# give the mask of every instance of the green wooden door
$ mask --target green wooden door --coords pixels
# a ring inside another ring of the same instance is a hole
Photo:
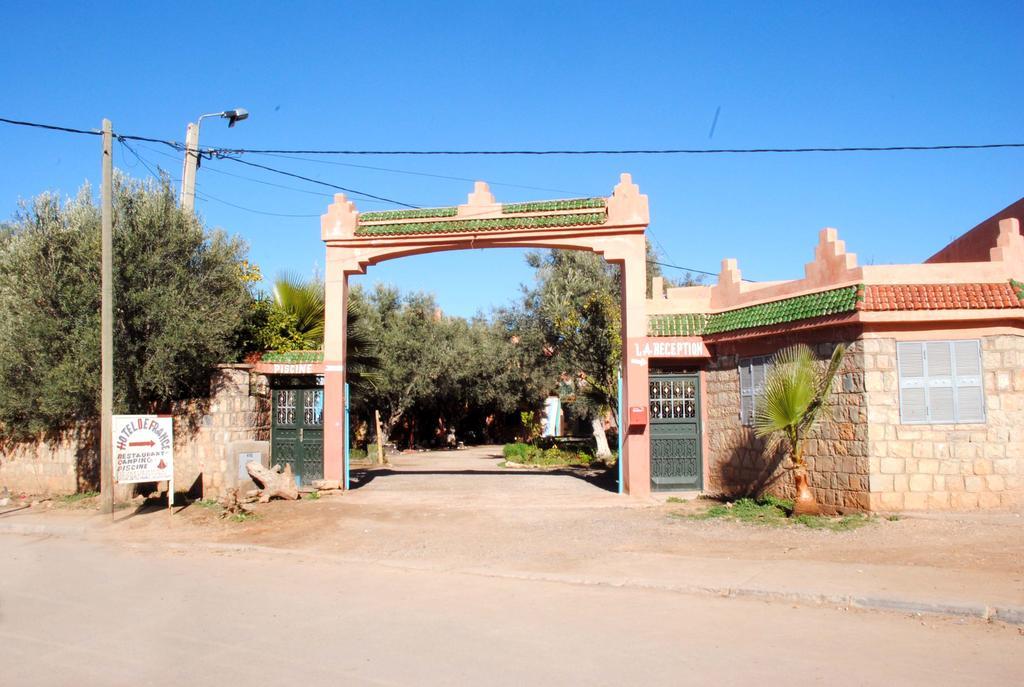
[[[702,463],[699,378],[697,374],[672,374],[668,375],[651,375],[649,382],[649,402],[651,473],[652,491],[687,490],[702,490]]]
[[[299,485],[304,485],[323,477],[323,388],[278,388],[273,390],[272,425],[272,460],[273,464],[290,465]]]

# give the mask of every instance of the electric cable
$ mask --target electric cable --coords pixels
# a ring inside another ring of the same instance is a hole
[[[216,154],[217,159],[223,159],[230,160],[245,165],[254,167],[328,187],[364,197],[381,201],[413,209],[419,209],[420,206],[407,203],[393,199],[364,192],[308,177],[272,167],[248,161],[230,155],[220,154]]]
[[[657,149],[565,149],[533,150],[529,149],[509,150],[362,150],[347,149],[330,150],[215,148],[205,149],[211,153],[242,154],[355,155],[390,156],[547,156],[557,155],[578,156],[667,155],[771,154],[808,153],[892,152],[925,151],[976,150],[1011,148],[1024,148],[1024,143],[989,143],[985,144],[952,144],[930,145],[815,147],[781,148],[747,148],[691,149],[679,148]]]
[[[225,156],[248,154],[337,155],[369,155],[456,156],[479,155],[485,156],[612,155],[707,155],[730,154],[791,154],[814,153],[889,152],[902,152],[1011,149],[1024,148],[1024,143],[1018,142],[1002,143],[917,145],[812,147],[774,148],[678,148],[632,149],[523,149],[491,150],[401,150],[315,149],[273,149],[205,147],[199,150],[201,154],[209,156]],[[4,123],[86,135],[102,135],[99,131],[72,128],[0,117],[0,122]],[[118,134],[129,140],[164,144],[177,150],[184,150],[186,145],[177,141],[127,134]]]
[[[316,164],[324,164],[391,173],[417,176],[472,183],[479,180],[474,178],[443,175],[423,172],[341,162],[334,160],[328,160],[298,157],[292,155],[267,153],[266,156],[308,162]],[[518,184],[488,180],[488,185],[494,187],[502,187],[549,192],[581,197],[585,196],[594,195],[576,191]]]
[[[254,209],[236,204],[211,195],[205,191],[201,192],[197,190],[195,193],[196,197],[207,202],[211,200],[241,210],[255,214],[284,218],[317,218],[321,216],[320,214],[301,214],[279,213]]]

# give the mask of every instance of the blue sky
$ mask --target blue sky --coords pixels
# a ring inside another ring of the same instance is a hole
[[[460,149],[484,148],[773,147],[1022,142],[1024,45],[1012,31],[1024,23],[1024,4],[1017,2],[784,3],[462,2],[250,2],[210,3],[4,3],[5,37],[0,46],[0,116],[92,129],[108,116],[118,132],[181,140],[187,123],[203,113],[244,106],[252,117],[229,131],[221,120],[204,121],[202,145],[251,148]],[[667,262],[716,272],[722,257],[737,257],[745,277],[764,280],[799,277],[822,226],[835,226],[863,263],[920,261],[964,230],[1024,195],[1024,149],[980,152],[766,156],[482,158],[349,157],[312,161],[252,155],[248,160],[425,207],[463,202],[473,179],[488,180],[500,201],[608,194],[622,171],[630,172],[651,201],[652,233]],[[311,273],[324,263],[318,220],[332,191],[221,159],[200,169],[197,207],[208,222],[244,236],[264,274]],[[508,302],[531,276],[519,250],[440,253],[381,264],[359,280],[434,292],[447,312],[466,315]],[[99,176],[99,139],[0,126],[0,217],[13,215],[19,199],[54,189],[68,195]],[[144,144],[137,152],[177,178],[182,164],[170,149]],[[114,163],[132,175],[146,176],[146,169],[118,145]],[[355,198],[363,211],[389,207]],[[708,134],[717,108],[721,108],[713,139]]]

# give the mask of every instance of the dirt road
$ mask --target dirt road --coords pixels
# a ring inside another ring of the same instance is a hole
[[[1019,513],[942,515],[931,518],[905,516],[893,522],[879,517],[870,526],[847,532],[814,531],[803,527],[769,528],[719,521],[702,521],[680,516],[692,511],[694,505],[632,500],[575,476],[500,468],[500,447],[480,447],[464,450],[395,455],[393,468],[369,471],[351,492],[314,501],[276,502],[259,507],[260,518],[246,523],[218,523],[215,513],[192,505],[169,521],[162,512],[137,515],[127,511],[117,514],[116,537],[147,541],[150,537],[260,544],[391,561],[435,561],[455,565],[537,565],[544,569],[565,571],[607,557],[696,557],[721,560],[794,561],[931,568],[1012,574],[1024,592],[1024,517]]]
[[[362,474],[358,488],[346,494],[263,505],[252,522],[218,520],[216,510],[193,504],[169,517],[165,510],[121,510],[112,521],[87,510],[20,511],[0,519],[0,670],[12,683],[55,684],[281,683],[394,685],[429,684],[745,684],[782,680],[789,684],[1018,684],[1024,674],[1024,636],[1018,626],[963,618],[858,610],[857,598],[885,609],[893,598],[969,611],[978,603],[1024,607],[1024,539],[1018,513],[877,520],[854,532],[827,532],[798,527],[770,528],[682,517],[695,506],[623,498],[577,476],[504,470],[494,448],[396,456],[393,468]]]
[[[806,608],[744,600],[703,598],[635,588],[589,587],[442,572],[386,569],[367,563],[336,563],[247,552],[229,555],[139,546],[130,548],[65,539],[0,534],[2,620],[0,624],[0,664],[6,684],[55,685],[294,684],[317,685],[612,685],[761,684],[898,685],[1020,684],[1024,640],[1014,628],[975,621],[912,620],[896,615]]]

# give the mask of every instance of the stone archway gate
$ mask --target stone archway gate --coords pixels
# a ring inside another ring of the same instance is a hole
[[[326,243],[324,375],[324,478],[342,481],[344,468],[345,398],[348,276],[365,273],[367,267],[386,260],[438,251],[500,247],[529,247],[590,250],[622,269],[623,415],[628,431],[624,433],[622,464],[624,492],[641,496],[650,494],[649,432],[646,421],[648,371],[646,358],[630,358],[628,352],[646,336],[646,249],[644,232],[649,222],[648,199],[625,173],[609,197],[498,204],[485,182],[476,182],[467,203],[453,207],[361,213],[340,193],[321,218],[322,240]],[[641,424],[630,426],[629,417],[644,418]],[[628,410],[642,406],[642,413]]]

